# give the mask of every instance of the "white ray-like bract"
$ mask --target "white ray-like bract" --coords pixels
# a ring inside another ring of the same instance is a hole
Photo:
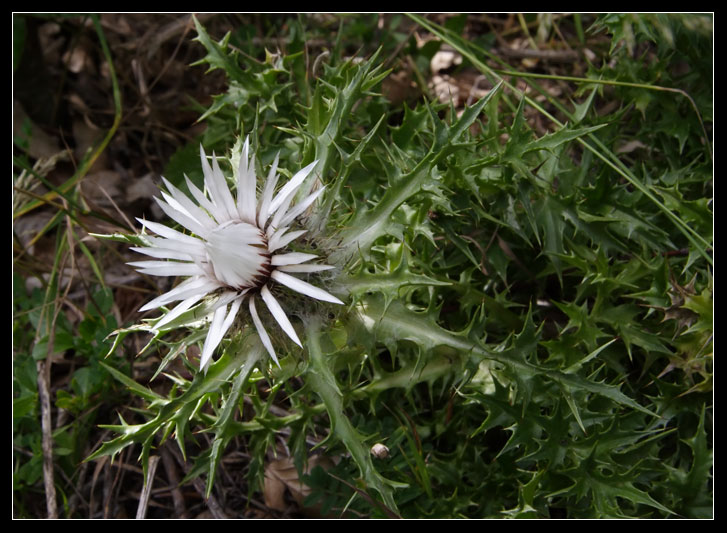
[[[314,299],[339,304],[344,303],[327,292],[290,274],[320,272],[334,267],[308,263],[317,257],[313,254],[285,251],[285,247],[303,234],[306,230],[289,231],[296,218],[312,205],[321,193],[321,188],[294,205],[293,200],[298,190],[315,166],[315,162],[298,171],[276,194],[278,158],[276,157],[261,193],[258,198],[253,155],[249,154],[249,140],[245,140],[240,158],[236,197],[232,193],[214,155],[210,164],[201,146],[200,151],[206,194],[187,179],[187,185],[194,201],[165,179],[166,192],[162,191],[162,199],[155,198],[162,210],[174,221],[191,233],[187,234],[158,223],[137,219],[144,227],[157,235],[147,237],[150,246],[131,248],[154,259],[129,263],[141,273],[158,276],[181,276],[187,278],[171,290],[147,303],[141,312],[174,302],[180,302],[153,326],[158,330],[214,293],[217,297],[209,310],[211,321],[201,354],[200,368],[205,369],[210,362],[213,354],[232,325],[245,298],[249,300],[247,309],[261,341],[274,361],[278,362],[272,343],[259,316],[255,300],[259,297],[287,336],[300,346],[301,342],[283,308],[268,288],[272,282]]]

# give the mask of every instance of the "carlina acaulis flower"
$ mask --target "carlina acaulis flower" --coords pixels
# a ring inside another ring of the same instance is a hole
[[[155,198],[162,211],[192,234],[186,234],[159,223],[138,219],[144,227],[157,235],[147,237],[150,246],[131,248],[156,260],[128,263],[142,273],[159,276],[188,277],[173,289],[147,303],[139,311],[149,310],[177,301],[182,300],[153,326],[157,331],[211,294],[218,296],[209,310],[212,317],[201,355],[200,368],[205,369],[246,299],[250,317],[263,344],[274,361],[278,362],[272,343],[259,316],[255,301],[259,297],[285,333],[298,345],[302,345],[289,319],[269,288],[272,281],[314,299],[339,304],[344,303],[329,293],[298,278],[292,274],[317,272],[334,268],[328,265],[308,263],[317,255],[298,252],[285,252],[285,247],[307,231],[302,229],[290,230],[296,219],[315,202],[325,188],[321,188],[293,206],[295,194],[318,162],[313,162],[295,174],[276,194],[278,155],[273,162],[262,192],[258,198],[254,156],[250,156],[249,139],[246,139],[240,156],[236,198],[232,194],[214,153],[211,165],[202,147],[200,151],[206,194],[185,177],[187,185],[194,201],[162,177],[168,192],[160,191],[163,199]]]

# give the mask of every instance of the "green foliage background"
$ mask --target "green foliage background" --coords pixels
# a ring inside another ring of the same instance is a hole
[[[330,470],[314,469],[304,478],[312,490],[305,503],[320,505],[324,515],[424,518],[493,518],[712,517],[712,157],[708,132],[712,122],[712,17],[701,15],[602,15],[585,31],[577,15],[570,21],[578,31],[610,38],[609,63],[589,65],[586,77],[570,80],[570,97],[555,99],[541,87],[547,76],[521,76],[535,90],[522,94],[514,68],[490,61],[488,42],[461,39],[462,16],[440,25],[420,16],[399,17],[374,38],[370,16],[340,17],[336,40],[316,58],[308,55],[305,43],[328,28],[307,26],[305,17],[286,20],[285,55],[246,49],[245,28],[218,41],[198,23],[197,39],[206,51],[203,65],[224,71],[229,86],[200,117],[208,125],[201,143],[222,154],[249,133],[263,172],[280,151],[281,168],[295,170],[317,159],[316,171],[328,190],[307,224],[316,229],[311,240],[339,269],[336,277],[323,281],[348,304],[345,309],[303,309],[295,299],[288,302],[306,337],[305,351],[281,351],[281,368],[268,365],[244,327],[208,372],[187,380],[175,375],[173,390],[164,396],[133,382],[115,358],[92,362],[71,393],[56,400],[80,411],[96,371],[108,372],[146,402],[140,420],[109,427],[118,433],[91,456],[114,455],[130,444],[141,444],[143,466],[161,439],[174,438],[197,465],[187,478],[205,475],[209,494],[214,488],[218,465],[231,442],[244,442],[249,456],[249,493],[263,489],[266,458],[281,432],[300,473],[313,452],[336,458]],[[490,81],[489,95],[462,111],[425,99],[394,106],[381,95],[381,85],[400,56],[422,66],[445,43]],[[195,150],[184,147],[170,163],[165,176],[177,185],[199,165]],[[16,435],[28,421],[22,408],[34,387],[16,357]],[[182,341],[163,331],[164,365],[202,337],[194,332]],[[418,48],[404,22],[430,32],[436,39]],[[214,434],[211,449],[196,447],[192,433],[203,427]],[[382,47],[350,55],[351,43],[380,42]],[[377,442],[388,446],[388,458],[374,458],[368,451]],[[549,123],[547,134],[535,133],[531,120],[538,115]],[[135,328],[126,328],[117,337],[118,351]],[[599,113],[606,101],[617,102],[607,114]],[[15,295],[21,306],[36,297]],[[313,451],[310,436],[324,438]],[[34,481],[16,473],[16,483]]]

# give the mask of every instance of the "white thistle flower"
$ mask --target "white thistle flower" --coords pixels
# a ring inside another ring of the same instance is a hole
[[[325,291],[299,279],[290,274],[316,272],[334,268],[323,264],[304,264],[318,256],[299,252],[281,253],[286,245],[303,234],[305,230],[289,231],[292,223],[319,197],[323,187],[296,205],[290,206],[294,196],[317,162],[312,163],[295,174],[276,194],[278,156],[274,160],[261,196],[257,198],[254,156],[249,158],[249,139],[245,141],[240,159],[236,200],[232,194],[215,156],[210,165],[201,146],[200,151],[205,184],[209,197],[185,177],[188,188],[196,203],[162,177],[168,192],[161,191],[163,199],[154,198],[167,215],[192,233],[188,235],[158,223],[137,219],[145,227],[158,235],[147,237],[151,246],[131,249],[159,260],[130,262],[140,273],[159,276],[184,276],[188,278],[171,290],[147,303],[139,311],[144,311],[182,300],[153,326],[157,331],[212,293],[218,294],[218,298],[210,309],[212,320],[201,354],[200,368],[205,369],[217,347],[232,324],[246,297],[250,315],[261,340],[273,360],[278,363],[271,341],[258,315],[256,300],[259,296],[282,329],[297,345],[303,346],[285,312],[269,290],[269,284],[273,281],[314,299],[339,304],[344,303]]]

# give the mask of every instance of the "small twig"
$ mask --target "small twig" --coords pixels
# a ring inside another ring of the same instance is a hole
[[[53,444],[50,397],[50,369],[53,359],[53,349],[55,342],[55,327],[58,314],[60,311],[59,300],[56,296],[53,316],[50,319],[50,328],[48,332],[46,358],[37,362],[37,378],[41,416],[42,443],[43,459],[43,474],[48,518],[55,519],[58,515],[54,477]],[[63,255],[59,271],[64,269],[67,255]],[[70,285],[63,297],[67,295]],[[35,335],[39,336],[40,329]]]
[[[210,511],[215,519],[224,519],[228,518],[214,495],[210,494],[209,498],[205,497],[206,490],[204,481],[198,477],[194,479],[193,484],[195,488],[202,498],[204,498]]]
[[[149,90],[141,63],[135,58],[131,60],[131,66],[132,72],[137,81],[140,98],[143,110],[139,111],[139,116],[146,117],[150,114],[152,105],[149,96]]]
[[[51,421],[49,384],[50,378],[50,353],[52,349],[54,335],[52,334],[56,323],[53,323],[51,334],[48,340],[48,357],[44,360],[38,361],[37,366],[37,378],[39,398],[41,409],[42,444],[43,458],[43,474],[46,500],[47,518],[52,519],[58,519],[56,495],[54,480],[53,453],[53,443]]]
[[[119,513],[119,505],[120,495],[122,490],[125,473],[129,470],[141,472],[140,468],[132,469],[132,465],[126,463],[130,450],[127,448],[120,453],[118,461],[109,465],[115,467],[114,479],[110,481],[110,486],[106,485],[105,490],[107,489],[106,498],[104,505],[104,518],[112,518],[112,512]],[[112,470],[108,467],[105,471],[109,472]]]
[[[328,475],[347,486],[361,496],[370,504],[377,507],[385,513],[390,518],[397,519],[402,517],[400,516],[384,504],[371,496],[365,491],[343,479],[338,477],[328,471]]]
[[[184,15],[184,16],[172,21],[155,32],[155,37],[148,45],[146,52],[147,60],[152,58],[163,44],[181,34],[183,39],[193,26],[193,16]],[[200,13],[195,15],[199,23],[204,23],[214,16],[214,13]],[[128,47],[134,46],[133,41]]]
[[[393,52],[381,63],[386,66],[386,65],[390,64],[393,60],[399,56],[399,54],[404,47],[408,45],[412,37],[418,28],[416,25],[413,25],[406,38],[401,41],[397,46]]]
[[[189,16],[188,18],[184,18],[174,23],[176,30],[176,26],[181,26],[182,35],[180,37],[174,50],[149,86],[149,90],[153,89],[172,64],[186,39],[189,32],[194,26],[194,16]],[[213,14],[201,14],[197,16],[197,20],[204,24]],[[156,46],[161,46],[161,42],[160,40]],[[151,59],[151,55],[147,55],[147,59]],[[153,42],[151,46],[155,46]]]
[[[119,215],[124,221],[131,230],[131,231],[135,231],[135,228],[133,224],[126,215],[119,207],[118,205],[104,188],[97,184],[97,187],[103,195],[107,198],[114,208]]]
[[[223,519],[229,518],[227,516],[213,494],[210,494],[209,498],[206,497],[206,488],[204,482],[201,478],[197,477],[192,482],[195,489],[201,497],[206,503],[209,510],[214,518]],[[185,473],[188,473],[185,461],[177,447],[171,446],[169,450]]]
[[[510,58],[523,59],[541,59],[549,61],[564,62],[570,62],[577,61],[580,57],[578,52],[574,50],[557,50],[521,49],[501,48],[493,52]]]
[[[517,13],[517,17],[524,34],[525,34],[530,44],[533,48],[538,48],[536,43],[530,34],[528,26],[522,13]]]
[[[461,238],[468,241],[473,243],[477,248],[480,252],[482,258],[478,266],[483,274],[488,277],[489,275],[484,263],[487,259],[485,250],[482,247],[476,240],[471,237],[467,235],[461,235]]]
[[[486,76],[480,74],[475,80],[470,90],[467,100],[466,105],[469,107],[474,100],[476,92],[479,88],[481,82],[488,81]]]
[[[166,475],[170,485],[170,490],[172,497],[176,518],[187,518],[187,512],[183,495],[179,487],[180,481],[174,459],[165,445],[161,450],[161,455]]]
[[[83,488],[86,483],[86,477],[90,464],[89,462],[83,462],[80,466],[79,470],[74,474],[74,478],[70,479],[62,470],[60,472],[64,479],[66,485],[72,487],[73,493],[68,500],[68,515],[73,517],[76,513],[76,509],[80,504],[88,509],[89,503],[83,494]]]
[[[153,482],[160,457],[155,455],[150,457],[148,463],[147,474],[142,491],[140,496],[139,503],[137,510],[136,519],[144,519],[146,515]]]
[[[316,73],[318,69],[319,65],[322,61],[324,59],[329,56],[330,56],[330,53],[326,50],[319,54],[316,58],[313,65],[311,73],[311,77],[314,78],[316,77]]]
[[[519,259],[511,249],[507,243],[498,235],[497,237],[498,241],[498,245],[505,255],[512,260],[531,278],[535,277],[532,273]]]
[[[104,456],[96,460],[91,482],[89,501],[88,507],[89,511],[89,515],[88,518],[93,518],[94,502],[95,486],[100,474],[103,470],[106,463],[110,460],[108,456]]]

